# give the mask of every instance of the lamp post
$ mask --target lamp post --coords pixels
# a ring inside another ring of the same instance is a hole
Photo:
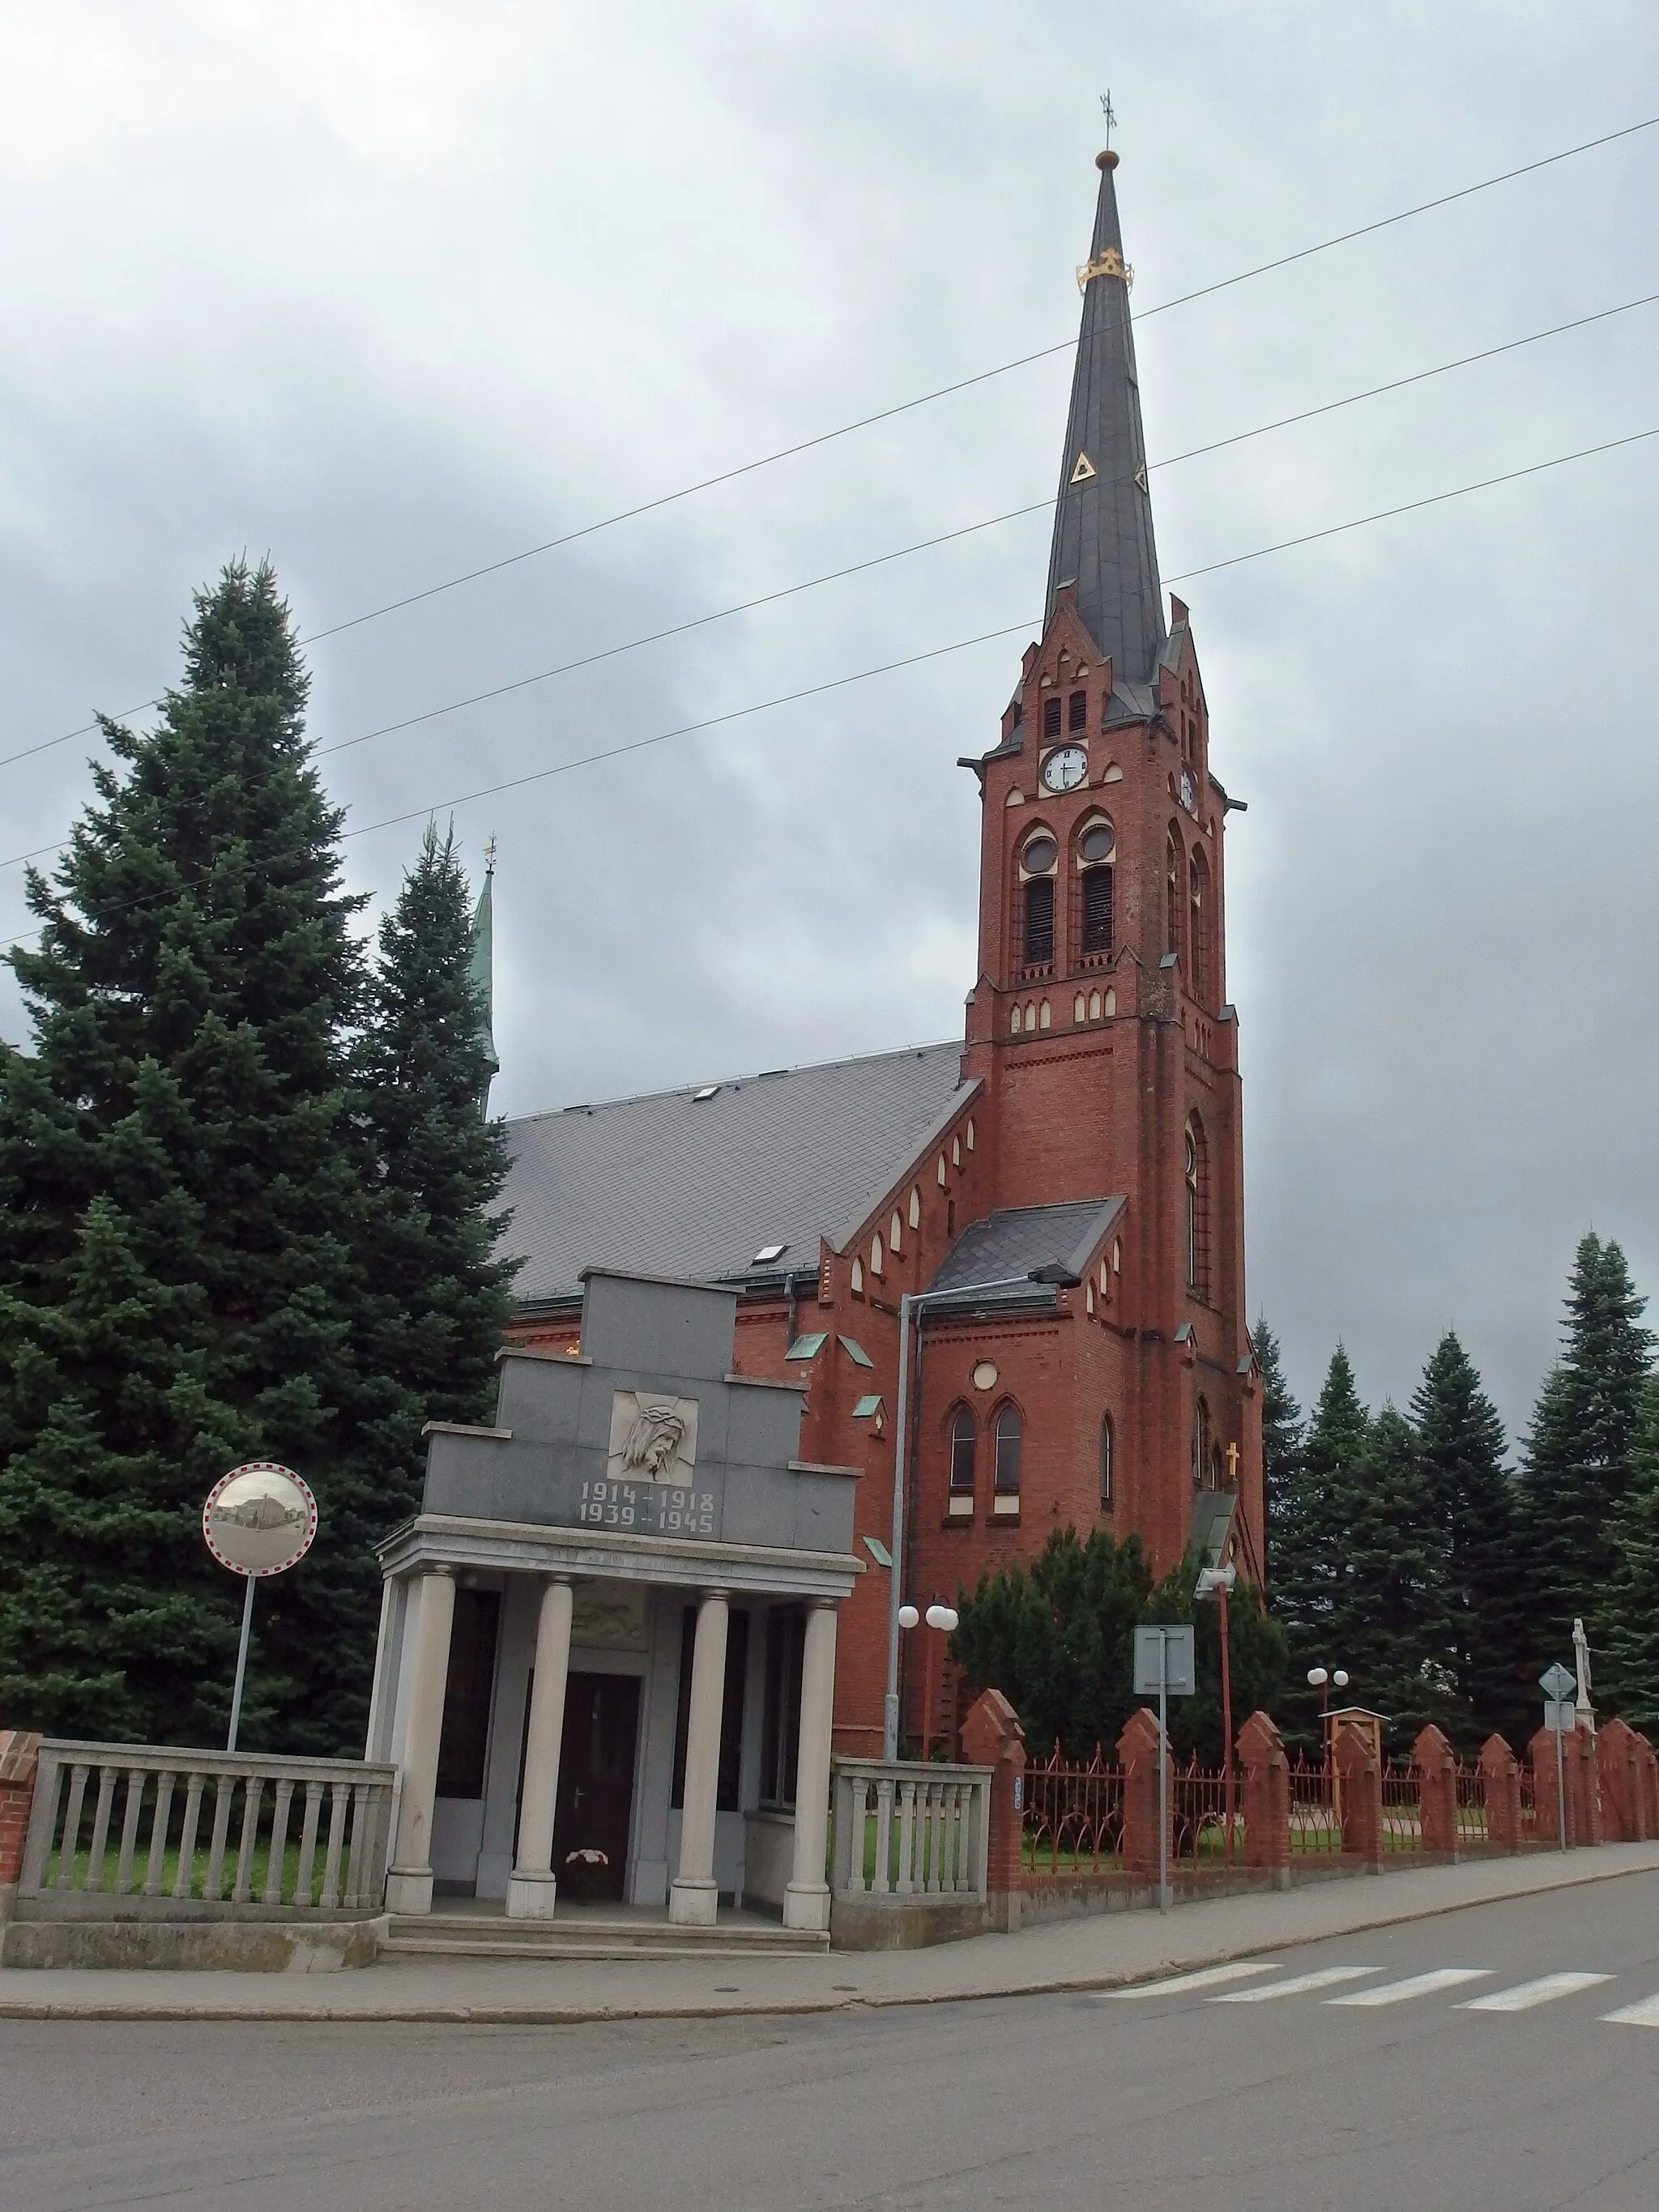
[[[1194,1595],[1200,1599],[1214,1595],[1218,1606],[1225,1820],[1225,1862],[1231,1865],[1234,1854],[1235,1811],[1236,1805],[1231,1699],[1228,1601],[1237,1579],[1237,1568],[1230,1562],[1223,1566],[1200,1570]]]
[[[1340,1780],[1334,1771],[1334,1749],[1328,1723],[1328,1693],[1330,1686],[1342,1691],[1348,1686],[1349,1675],[1344,1668],[1328,1670],[1321,1664],[1308,1669],[1306,1678],[1310,1685],[1320,1690],[1322,1700],[1322,1734],[1324,1747],[1324,1768],[1330,1783],[1333,1814],[1340,1827],[1341,1818]]]
[[[937,1601],[928,1606],[923,1616],[913,1604],[904,1603],[898,1609],[898,1626],[906,1632],[920,1626],[925,1619],[926,1626],[948,1636],[960,1625],[957,1609]],[[921,1749],[924,1762],[931,1758],[934,1674],[934,1646],[930,1640],[924,1647],[924,1721]]]
[[[1081,1279],[1057,1263],[1048,1263],[1019,1275],[900,1297],[898,1366],[896,1413],[895,1468],[891,1522],[888,1654],[884,1718],[884,1758],[890,1761],[897,1758],[899,1729],[899,1669],[901,1597],[905,1562],[906,1504],[909,1464],[910,1334],[913,1319],[918,1322],[930,1308],[943,1304],[958,1304],[973,1296],[1035,1285],[1074,1287]]]

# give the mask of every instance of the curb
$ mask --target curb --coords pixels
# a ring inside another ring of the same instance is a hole
[[[507,2026],[535,2027],[658,2020],[713,2020],[764,2016],[807,2016],[1057,1995],[1109,1992],[1272,1951],[1294,1948],[1600,1883],[1659,1873],[1659,1868],[1590,1868],[1555,1881],[1492,1897],[1382,1911],[1334,1931],[1322,1930],[1216,1948],[1122,1972],[1046,1978],[961,1990],[769,1998],[760,1996],[736,2004],[641,2002],[527,2003],[334,2005],[325,2002],[283,2008],[249,2002],[198,2002],[88,1998],[59,2000],[0,1997],[0,2020],[289,2024]]]

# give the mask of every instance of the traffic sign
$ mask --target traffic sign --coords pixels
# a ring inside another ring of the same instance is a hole
[[[1547,1729],[1560,1734],[1573,1732],[1576,1727],[1576,1711],[1572,1700],[1564,1698],[1546,1699],[1544,1710],[1544,1724]]]
[[[1195,1693],[1194,1632],[1191,1624],[1139,1626],[1134,1631],[1134,1691],[1137,1695],[1157,1695],[1161,1690],[1171,1696],[1185,1696]]]
[[[1547,1699],[1564,1699],[1577,1690],[1577,1676],[1559,1663],[1553,1663],[1540,1679],[1540,1686]]]

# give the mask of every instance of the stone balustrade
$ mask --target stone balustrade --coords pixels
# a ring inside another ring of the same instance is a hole
[[[18,1919],[312,1918],[377,1912],[381,1905],[396,1768],[388,1765],[46,1739],[40,1741],[34,1790],[15,1907]]]
[[[837,1899],[902,1898],[917,1904],[981,1905],[986,1898],[991,1771],[986,1767],[923,1762],[848,1759],[838,1761],[835,1774],[835,1834],[831,1889]]]

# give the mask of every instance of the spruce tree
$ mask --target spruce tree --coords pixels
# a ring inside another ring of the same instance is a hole
[[[1615,1562],[1605,1599],[1604,1656],[1596,1677],[1597,1697],[1635,1728],[1651,1733],[1659,1729],[1659,1380],[1650,1379],[1644,1389],[1630,1453],[1632,1476],[1609,1525]]]
[[[1409,1409],[1418,1436],[1425,1497],[1443,1548],[1455,1717],[1452,1730],[1461,1749],[1471,1753],[1494,1729],[1513,1734],[1529,1729],[1530,1704],[1518,1699],[1516,1680],[1521,1641],[1512,1486],[1504,1464],[1507,1447],[1502,1421],[1455,1331],[1449,1329],[1426,1364]]]
[[[1336,1592],[1330,1624],[1331,1663],[1345,1666],[1351,1678],[1346,1698],[1382,1714],[1395,1747],[1406,1747],[1427,1720],[1444,1724],[1453,1717],[1452,1623],[1449,1611],[1445,1547],[1431,1507],[1418,1437],[1409,1421],[1389,1404],[1376,1416],[1345,1485],[1341,1528],[1334,1547]]]
[[[510,1281],[517,1263],[495,1261],[492,1249],[507,1216],[489,1213],[507,1172],[504,1125],[485,1120],[483,1108],[493,1066],[486,1009],[472,974],[473,934],[467,884],[451,830],[441,840],[430,823],[393,911],[384,918],[359,1063],[364,1103],[374,1133],[380,1200],[373,1213],[368,1259],[372,1317],[366,1324],[377,1370],[397,1380],[392,1424],[377,1431],[387,1466],[411,1471],[419,1462],[418,1424],[426,1419],[478,1420],[492,1395],[495,1360],[511,1310]]]
[[[373,1163],[349,1067],[349,1036],[363,1006],[364,965],[337,854],[340,822],[310,762],[303,724],[307,682],[270,568],[236,563],[198,599],[185,637],[185,675],[147,735],[103,723],[114,765],[94,767],[97,798],[76,826],[52,883],[29,878],[40,944],[10,956],[30,1007],[34,1049],[0,1061],[0,1710],[12,1721],[85,1735],[212,1744],[224,1729],[243,1589],[202,1544],[201,1500],[215,1478],[243,1459],[270,1456],[296,1466],[318,1493],[320,1534],[306,1561],[259,1591],[244,1740],[331,1752],[360,1749],[379,1583],[370,1540],[395,1517],[398,1482],[370,1435],[416,1425],[395,1377],[376,1371],[360,1337]]]
[[[1517,1660],[1517,1677],[1534,1677],[1552,1659],[1571,1662],[1571,1621],[1583,1616],[1593,1650],[1603,1643],[1607,1589],[1616,1558],[1612,1522],[1632,1480],[1632,1446],[1655,1340],[1640,1320],[1646,1301],[1635,1291],[1622,1249],[1591,1231],[1577,1247],[1566,1304],[1565,1349],[1543,1385],[1524,1447],[1516,1502],[1517,1553],[1528,1597],[1528,1644]]]
[[[1298,1500],[1297,1485],[1304,1440],[1304,1416],[1285,1373],[1279,1343],[1264,1317],[1259,1317],[1251,1337],[1261,1379],[1264,1489],[1266,1530],[1264,1569],[1270,1589],[1278,1571],[1278,1551],[1282,1540],[1292,1559],[1297,1553],[1297,1541],[1293,1522]]]

